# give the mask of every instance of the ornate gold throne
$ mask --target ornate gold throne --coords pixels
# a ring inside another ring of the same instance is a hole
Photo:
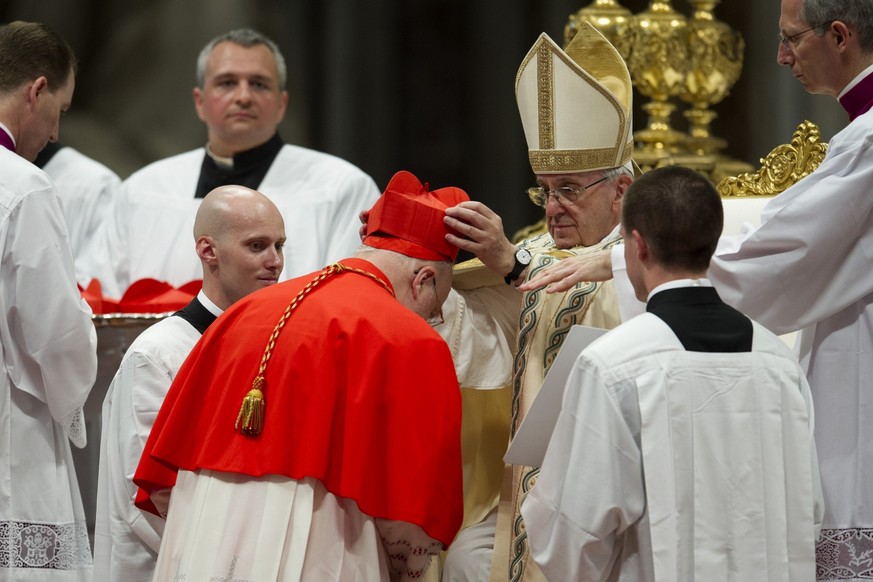
[[[797,126],[790,142],[776,147],[765,157],[760,160],[761,166],[757,171],[723,179],[717,184],[717,188],[722,197],[725,213],[724,234],[736,234],[744,223],[759,224],[762,209],[769,198],[780,193],[815,170],[824,159],[827,149],[827,143],[822,142],[819,128],[811,121],[805,121]]]

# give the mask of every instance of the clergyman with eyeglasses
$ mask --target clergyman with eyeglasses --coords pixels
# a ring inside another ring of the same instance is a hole
[[[442,580],[481,580],[481,572],[491,571],[492,580],[508,580],[510,569],[521,579],[542,579],[530,556],[519,512],[520,503],[535,481],[538,469],[502,464],[508,436],[519,426],[571,326],[578,324],[611,329],[621,322],[612,283],[584,283],[558,295],[539,290],[524,294],[515,287],[531,274],[566,257],[610,247],[620,241],[619,226],[623,194],[633,180],[632,85],[625,63],[611,44],[592,27],[585,25],[564,51],[543,33],[523,60],[516,79],[516,97],[537,185],[526,192],[532,202],[544,208],[548,232],[513,245],[504,234],[501,218],[480,202],[466,202],[447,210],[447,224],[467,238],[449,236],[447,240],[476,255],[478,261],[456,267],[453,292],[444,306],[445,325],[438,327],[452,348],[465,402],[465,527],[448,552]]]

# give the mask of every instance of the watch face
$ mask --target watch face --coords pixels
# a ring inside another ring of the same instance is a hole
[[[521,263],[525,265],[529,264],[531,260],[531,255],[528,250],[521,248],[516,251],[516,259]]]

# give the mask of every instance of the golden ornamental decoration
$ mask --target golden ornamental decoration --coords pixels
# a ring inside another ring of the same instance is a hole
[[[712,11],[722,0],[689,0],[693,8],[692,18],[688,21],[689,39],[689,67],[679,98],[693,107],[683,113],[689,123],[689,134],[686,146],[687,152],[702,155],[716,154],[727,145],[724,140],[711,136],[710,125],[717,114],[709,108],[724,99],[740,76],[743,64],[744,41],[741,35],[726,24],[716,19]]]
[[[714,11],[723,0],[687,0],[692,9],[690,18],[675,11],[670,0],[649,0],[647,10],[621,21],[612,15],[625,8],[610,0],[592,0],[588,6],[571,15],[565,29],[565,35],[578,28],[583,19],[591,23],[613,42],[617,50],[625,59],[635,87],[643,98],[641,108],[647,114],[646,127],[634,133],[636,147],[633,158],[644,171],[667,165],[680,165],[694,168],[708,176],[714,183],[726,177],[752,171],[751,164],[728,157],[720,152],[727,146],[726,141],[712,134],[711,123],[718,116],[712,107],[725,99],[740,76],[743,64],[744,41],[740,33],[715,17]],[[687,133],[671,125],[676,119],[677,99],[687,104],[683,116],[687,123]],[[623,32],[614,33],[618,26]]]
[[[651,100],[641,106],[648,116],[648,124],[645,129],[635,132],[634,136],[640,147],[635,156],[645,160],[655,160],[668,156],[684,139],[684,135],[670,127],[670,117],[676,106],[668,100],[680,94],[684,85],[688,67],[688,29],[687,18],[674,10],[669,0],[652,0],[648,9],[632,17],[627,38],[630,44],[626,59],[633,83],[639,92]]]
[[[764,158],[760,160],[762,167],[757,171],[723,179],[718,183],[717,188],[722,197],[775,196],[815,170],[823,160],[827,151],[827,143],[821,142],[820,130],[817,125],[807,120],[799,124],[793,135],[790,143],[781,145],[775,148]]]
[[[581,22],[586,21],[596,27],[619,52],[623,58],[627,59],[627,52],[623,49],[627,48],[626,38],[630,20],[632,12],[615,0],[594,0],[588,5],[570,16],[564,29],[563,48],[567,46],[579,30]]]

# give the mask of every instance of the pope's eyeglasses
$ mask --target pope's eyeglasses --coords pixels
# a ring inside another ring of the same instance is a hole
[[[576,203],[578,198],[582,193],[605,180],[609,177],[605,176],[585,186],[563,186],[551,190],[541,187],[534,187],[527,189],[527,193],[531,201],[538,206],[545,207],[549,196],[554,197],[557,202],[563,206],[571,206]]]

